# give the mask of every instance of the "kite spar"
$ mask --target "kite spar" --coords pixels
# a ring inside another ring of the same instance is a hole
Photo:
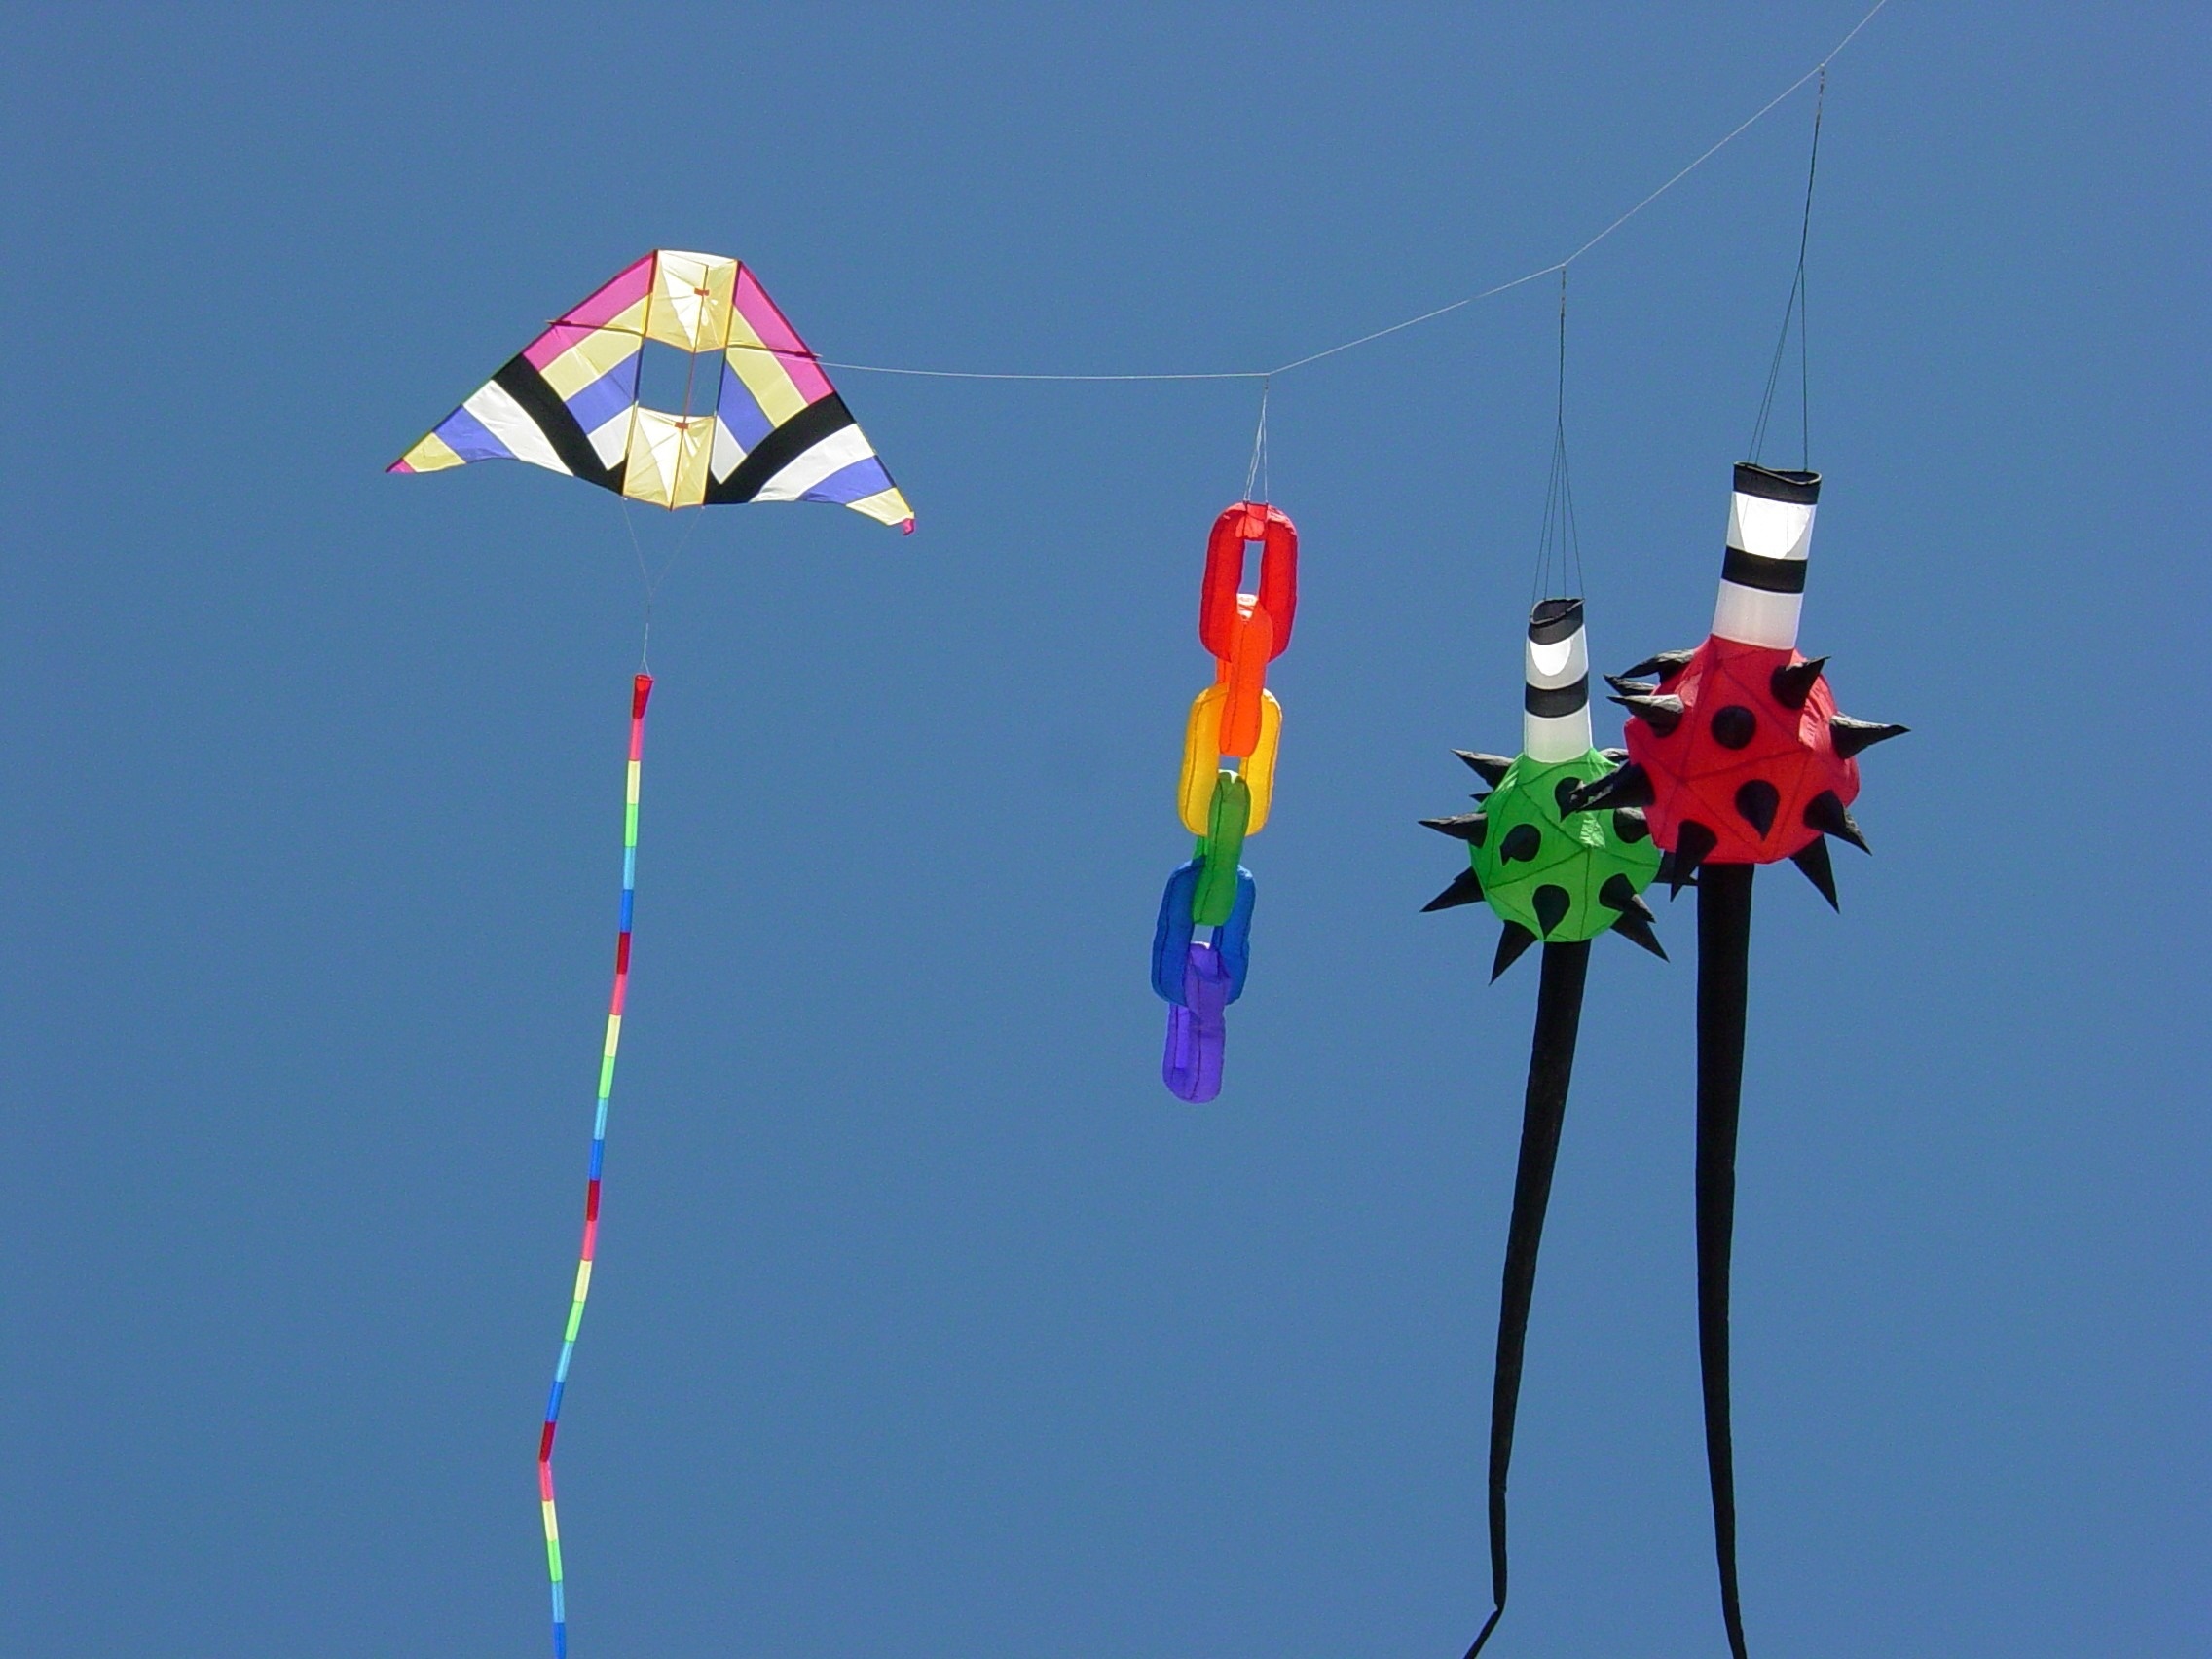
[[[640,259],[561,317],[387,470],[403,474],[436,471],[485,460],[518,460],[664,508],[792,500],[837,504],[911,533],[913,513],[819,364],[749,269],[733,258],[658,249]],[[624,826],[623,883],[612,992],[600,1062],[579,1261],[537,1448],[538,1489],[549,1573],[554,1659],[566,1657],[568,1627],[564,1571],[554,1493],[553,1448],[596,1259],[606,1134],[630,969],[645,715],[654,681],[641,670],[632,688]],[[649,342],[689,353],[684,410],[660,412],[640,402],[645,349]]]

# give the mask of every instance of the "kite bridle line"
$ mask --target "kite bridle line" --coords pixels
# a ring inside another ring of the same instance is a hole
[[[636,532],[628,498],[617,498],[617,504],[637,564],[643,589],[643,625],[639,674],[649,674],[649,644],[654,615],[654,606],[658,590],[688,544],[700,521],[695,517],[691,519],[656,573],[650,571]]]

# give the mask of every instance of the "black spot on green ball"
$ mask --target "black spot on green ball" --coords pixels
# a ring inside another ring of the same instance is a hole
[[[1546,883],[1536,888],[1531,897],[1531,903],[1539,921],[1543,936],[1548,937],[1566,917],[1571,906],[1571,895],[1565,888]]]
[[[1498,853],[1501,862],[1532,861],[1540,850],[1541,838],[1539,830],[1533,825],[1522,824],[1514,827],[1501,840]]]

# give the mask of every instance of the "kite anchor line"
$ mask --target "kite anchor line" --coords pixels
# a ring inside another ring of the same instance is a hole
[[[625,793],[623,881],[613,979],[600,1068],[578,1267],[543,1422],[537,1456],[538,1480],[550,1586],[553,1653],[556,1659],[567,1659],[567,1629],[564,1574],[557,1517],[552,1457],[560,1410],[588,1296],[596,1251],[606,1131],[625,1002],[631,950],[641,771],[645,711],[653,681],[642,671],[634,679]]]
[[[1388,325],[1267,369],[1124,373],[1077,373],[971,371],[857,363],[804,355],[824,366],[858,372],[953,380],[1055,382],[1151,382],[1250,380],[1265,381],[1414,327],[1568,268],[1768,115],[1816,76],[1824,89],[1827,67],[1890,2],[1877,0],[1823,58],[1715,142],[1563,258],[1516,277]]]

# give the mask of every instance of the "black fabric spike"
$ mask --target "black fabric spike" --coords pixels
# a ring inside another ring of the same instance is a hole
[[[1774,784],[1764,779],[1754,778],[1742,785],[1735,793],[1734,804],[1739,814],[1764,838],[1774,823],[1780,805],[1780,792]]]
[[[1819,680],[1827,658],[1823,656],[1777,668],[1770,678],[1770,690],[1776,701],[1788,709],[1802,709],[1815,682]]]
[[[1562,1132],[1574,1057],[1590,950],[1589,940],[1544,946],[1512,1209],[1503,1269],[1494,1364],[1488,1478],[1488,1510],[1493,1607],[1466,1655],[1478,1656],[1503,1614],[1508,1589],[1507,1485],[1537,1259]]]
[[[1830,856],[1825,836],[1818,836],[1790,859],[1834,909],[1840,910]]]
[[[1808,803],[1803,814],[1803,823],[1814,830],[1848,841],[1863,852],[1871,851],[1848,810],[1834,792],[1823,791]]]
[[[1652,804],[1656,797],[1652,780],[1641,765],[1631,762],[1580,787],[1567,798],[1563,812],[1586,811],[1602,807],[1642,807]]]
[[[1419,820],[1421,825],[1477,846],[1483,845],[1488,830],[1487,815],[1479,812],[1437,818]]]
[[[1599,901],[1608,907],[1623,913],[1639,915],[1647,921],[1655,920],[1654,914],[1637,892],[1627,874],[1615,873],[1606,879],[1599,893]]]
[[[1677,829],[1677,847],[1674,850],[1672,866],[1667,875],[1671,886],[1677,893],[1681,886],[1689,884],[1689,879],[1718,843],[1718,837],[1710,828],[1694,820],[1683,820]]]
[[[1512,763],[1511,758],[1484,753],[1455,750],[1456,756],[1494,789],[1501,781]]]
[[[1613,924],[1613,931],[1663,960],[1670,960],[1655,933],[1651,921],[1644,915],[1624,911]]]
[[[1442,910],[1482,901],[1485,897],[1476,871],[1471,867],[1462,872],[1444,890],[1422,907],[1423,913]]]
[[[1625,843],[1634,844],[1648,838],[1650,831],[1645,814],[1640,808],[1620,807],[1612,811],[1612,823],[1615,835]]]
[[[1830,734],[1836,753],[1844,758],[1851,758],[1871,746],[1909,731],[1909,727],[1898,724],[1862,721],[1839,713],[1830,719]]]
[[[1695,650],[1686,649],[1662,652],[1647,658],[1625,671],[1628,677],[1653,675],[1662,682],[1678,674],[1694,658]]]
[[[1659,866],[1654,877],[1654,884],[1665,884],[1669,886],[1671,901],[1677,896],[1682,886],[1694,886],[1698,883],[1694,872],[1686,872],[1677,878],[1676,872],[1676,855],[1670,851],[1663,851]]]
[[[1565,918],[1572,903],[1572,898],[1567,889],[1553,884],[1545,884],[1537,887],[1531,896],[1531,905],[1537,916],[1542,936],[1547,939]]]
[[[1699,891],[1699,949],[1697,1002],[1696,1226],[1700,1361],[1715,1550],[1724,1621],[1733,1659],[1747,1659],[1738,1588],[1730,1388],[1729,1304],[1736,1164],[1748,986],[1748,956],[1754,865],[1716,865],[1707,869]]]
[[[1513,922],[1505,922],[1493,962],[1491,978],[1493,983],[1521,955],[1537,942],[1536,936],[1525,927]]]
[[[1599,751],[1600,756],[1616,768],[1628,761],[1628,752],[1621,748],[1606,748]]]
[[[1628,710],[1632,717],[1642,719],[1661,737],[1671,734],[1681,721],[1684,707],[1680,699],[1675,696],[1631,694],[1615,696],[1609,700]]]
[[[1623,695],[1648,695],[1657,691],[1658,687],[1656,681],[1644,681],[1605,673],[1603,678],[1613,690]]]

